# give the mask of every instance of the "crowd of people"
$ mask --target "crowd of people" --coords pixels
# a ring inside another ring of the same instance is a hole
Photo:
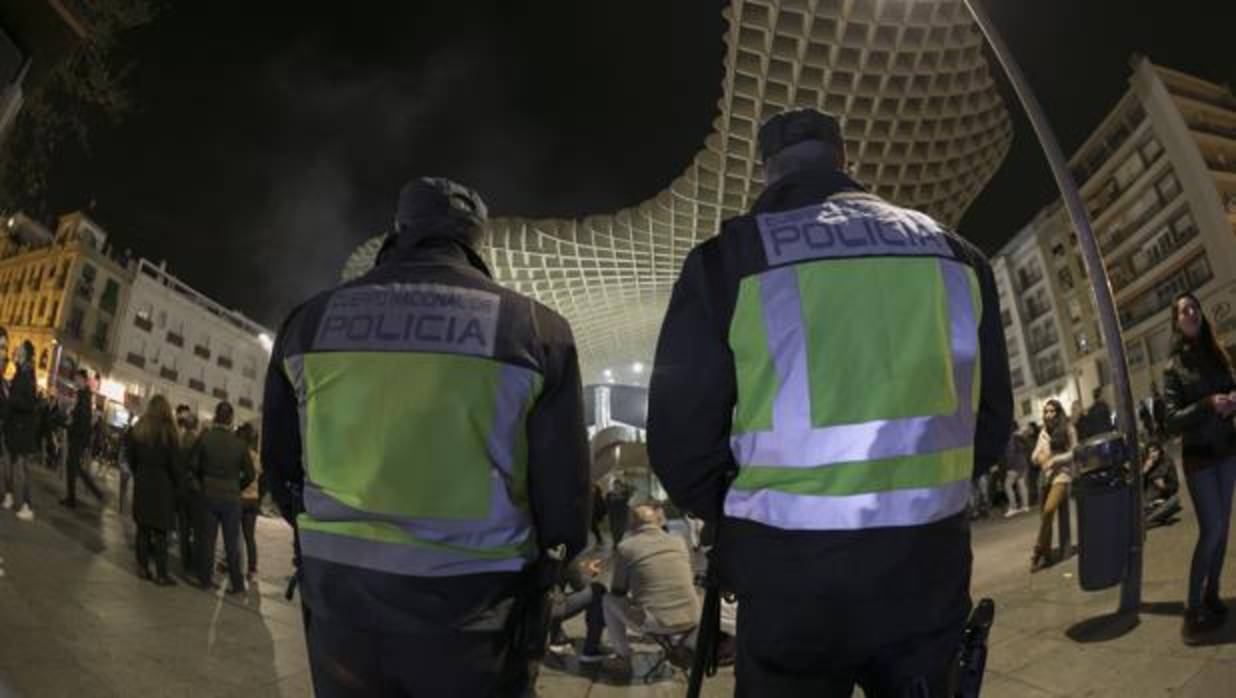
[[[221,528],[226,559],[217,566],[229,576],[229,593],[243,593],[257,576],[256,523],[265,489],[260,476],[257,429],[247,423],[233,429],[234,408],[226,401],[218,403],[210,426],[199,431],[196,417],[187,405],[179,405],[174,414],[166,397],[157,394],[147,401],[144,414],[122,429],[110,431],[97,407],[93,387],[97,379],[83,369],[72,374],[73,404],[67,409],[56,396],[40,394],[35,383],[32,345],[25,341],[13,354],[13,378],[0,381],[0,426],[4,447],[3,507],[14,511],[18,521],[31,522],[36,518],[32,485],[33,469],[39,465],[64,474],[64,495],[59,504],[70,510],[79,508],[78,483],[83,484],[101,510],[112,499],[99,477],[108,466],[117,469],[117,510],[130,514],[136,526],[134,543],[138,577],[166,587],[176,584],[169,570],[168,544],[175,541],[184,575],[205,588],[214,588],[217,540]],[[0,357],[7,357],[7,333],[0,327]]]
[[[1226,552],[1236,471],[1236,377],[1229,354],[1217,341],[1196,297],[1183,292],[1173,302],[1172,354],[1163,374],[1164,393],[1154,381],[1149,395],[1138,403],[1140,469],[1142,473],[1143,513],[1147,528],[1172,524],[1183,509],[1180,493],[1180,474],[1166,447],[1169,442],[1179,439],[1184,477],[1200,528],[1188,575],[1187,608],[1181,636],[1192,644],[1223,623],[1228,609],[1219,596],[1219,579]],[[1042,570],[1069,552],[1052,550],[1054,528],[1061,508],[1068,506],[1071,482],[1078,472],[1073,450],[1088,439],[1116,430],[1114,416],[1100,389],[1095,389],[1090,407],[1083,409],[1081,401],[1074,401],[1067,414],[1060,400],[1048,399],[1042,407],[1043,426],[1031,422],[1012,433],[1004,460],[975,479],[971,499],[971,518],[985,518],[1003,497],[1006,518],[1025,512],[1033,505],[1039,506],[1041,521],[1031,557],[1031,572]]]

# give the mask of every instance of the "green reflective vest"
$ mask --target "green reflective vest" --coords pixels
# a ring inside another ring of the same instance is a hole
[[[785,529],[844,530],[924,524],[962,512],[968,502],[979,388],[978,320],[982,308],[975,270],[957,259],[941,228],[926,215],[894,207],[869,194],[842,194],[807,208],[756,216],[771,270],[742,279],[728,338],[737,371],[738,394],[730,446],[740,470],[725,499],[725,514]]]
[[[446,576],[522,569],[536,554],[528,496],[526,418],[541,389],[542,376],[533,370],[493,360],[500,296],[482,290],[431,284],[394,283],[347,288],[332,295],[310,351],[285,358],[284,369],[298,396],[305,473],[304,512],[297,518],[303,556],[389,573],[418,576]]]

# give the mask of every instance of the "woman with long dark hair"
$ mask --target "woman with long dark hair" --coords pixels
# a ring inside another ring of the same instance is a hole
[[[1185,477],[1199,525],[1199,534],[1190,569],[1187,605],[1181,638],[1188,644],[1196,643],[1205,633],[1221,625],[1228,611],[1219,596],[1219,582],[1227,545],[1236,473],[1236,430],[1232,422],[1236,409],[1236,381],[1228,354],[1218,342],[1197,298],[1192,293],[1182,293],[1173,301],[1172,356],[1164,374],[1167,431],[1182,436],[1182,461]]]
[[[1039,535],[1032,556],[1031,571],[1035,572],[1050,564],[1050,553],[1054,522],[1058,510],[1068,493],[1068,486],[1071,481],[1073,460],[1072,452],[1077,442],[1076,432],[1059,400],[1052,399],[1047,401],[1043,409],[1044,424],[1031,457],[1033,464],[1042,471],[1046,494],[1043,500]]]
[[[179,456],[178,433],[169,403],[161,394],[151,398],[144,415],[127,434],[124,448],[134,478],[133,517],[138,527],[136,546],[139,579],[152,580],[162,586],[171,586],[175,584],[167,572],[167,533],[175,524],[178,469],[176,460]],[[152,556],[155,562],[156,576],[152,577],[148,566]]]

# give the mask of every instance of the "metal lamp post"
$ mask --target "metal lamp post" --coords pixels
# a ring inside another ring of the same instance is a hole
[[[978,0],[962,0],[982,31],[1002,67],[1031,123],[1047,159],[1079,241],[1087,273],[1090,278],[1101,329],[1112,370],[1119,427],[1132,450],[1133,495],[1134,499],[1130,523],[1133,533],[1128,553],[1126,574],[1122,583],[1119,614],[1137,613],[1141,602],[1142,562],[1144,526],[1142,519],[1142,478],[1137,451],[1136,414],[1130,384],[1121,330],[1110,284],[1082,197],[1068,167],[1067,161],[1037,99],[1031,90],[1021,70],[989,16]]]

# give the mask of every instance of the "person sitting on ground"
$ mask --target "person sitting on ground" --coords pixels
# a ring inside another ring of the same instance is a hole
[[[665,517],[658,505],[646,503],[633,508],[633,530],[616,548],[610,594],[606,596],[603,604],[606,628],[617,659],[611,668],[620,674],[629,675],[631,671],[631,649],[627,636],[628,627],[644,632],[651,629],[663,633],[688,632],[696,626],[701,611],[689,555],[683,538],[664,532]]]
[[[1145,518],[1148,526],[1162,525],[1170,522],[1173,517],[1182,510],[1178,494],[1179,482],[1174,463],[1159,443],[1151,441],[1146,448],[1146,459],[1143,466],[1143,481],[1145,496]]]
[[[598,581],[604,562],[601,558],[582,555],[565,568],[561,585],[567,592],[553,608],[551,618],[551,650],[563,651],[572,644],[562,627],[564,622],[585,612],[586,634],[583,646],[578,656],[580,663],[591,663],[601,661],[613,654],[609,648],[601,644],[602,633],[605,627],[603,604],[607,591],[605,586]]]

